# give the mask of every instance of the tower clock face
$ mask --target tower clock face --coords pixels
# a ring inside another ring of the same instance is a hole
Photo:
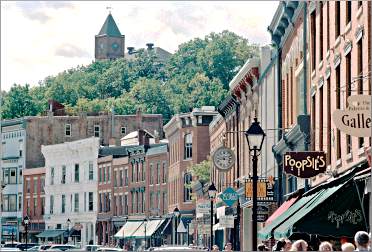
[[[119,48],[119,44],[115,42],[114,43],[113,42],[111,46],[114,51],[117,51]]]

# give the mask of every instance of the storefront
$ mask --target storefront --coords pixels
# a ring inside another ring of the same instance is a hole
[[[323,240],[339,240],[344,237],[349,238],[351,242],[356,232],[362,230],[369,231],[368,216],[370,206],[369,197],[366,185],[367,178],[370,177],[371,170],[366,163],[364,163],[341,176],[337,178],[333,178],[303,194],[299,199],[295,198],[287,200],[277,211],[281,211],[282,213],[275,212],[273,215],[278,217],[274,218],[270,218],[265,227],[258,234],[260,239],[265,240],[272,238],[278,239],[287,238],[295,240],[300,238],[307,240],[312,248],[316,250],[319,244],[314,244]],[[289,205],[288,209],[283,209]]]

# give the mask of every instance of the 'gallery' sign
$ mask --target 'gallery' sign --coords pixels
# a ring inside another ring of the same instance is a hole
[[[335,110],[333,114],[333,120],[337,128],[347,134],[358,137],[371,137],[371,128],[372,124],[371,113],[371,95],[354,95],[347,98],[348,106],[346,110]]]
[[[283,164],[285,172],[288,174],[291,174],[297,177],[304,178],[310,178],[315,176],[326,171],[326,154],[323,152],[310,151],[306,152],[288,152],[284,154]]]

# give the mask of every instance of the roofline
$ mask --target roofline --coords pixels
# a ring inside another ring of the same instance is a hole
[[[230,82],[229,85],[230,91],[232,91],[239,83],[250,70],[255,67],[259,67],[260,65],[260,59],[259,57],[255,57],[247,60],[244,65],[243,65],[239,71]]]
[[[23,124],[25,120],[23,119],[25,118],[16,118],[14,119],[4,120],[0,123],[1,127],[11,126],[21,124]]]

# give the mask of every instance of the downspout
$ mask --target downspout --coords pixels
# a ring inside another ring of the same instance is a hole
[[[240,103],[236,102],[236,125],[237,125],[236,129],[237,143],[236,141],[237,149],[237,160],[236,158],[237,166],[237,176],[238,180],[237,181],[237,189],[241,188],[240,187],[240,181],[239,183],[240,174],[240,142],[239,137],[241,133],[240,132],[239,122],[240,114]],[[234,239],[235,241],[235,245],[234,247],[236,251],[240,251],[240,204],[238,199],[237,204],[237,216],[235,228],[235,235]]]
[[[282,139],[283,133],[281,129],[283,128],[282,125],[282,87],[281,83],[282,77],[282,66],[281,62],[282,52],[280,45],[277,45],[277,54],[278,54],[276,67],[277,69],[277,79],[276,83],[278,92],[277,93],[278,109],[277,113],[278,117],[277,127],[279,130],[278,129],[278,134],[277,143]],[[278,207],[282,204],[283,200],[283,176],[282,163],[281,159],[282,159],[281,155],[279,154],[274,153],[276,160],[278,168],[278,186]]]

